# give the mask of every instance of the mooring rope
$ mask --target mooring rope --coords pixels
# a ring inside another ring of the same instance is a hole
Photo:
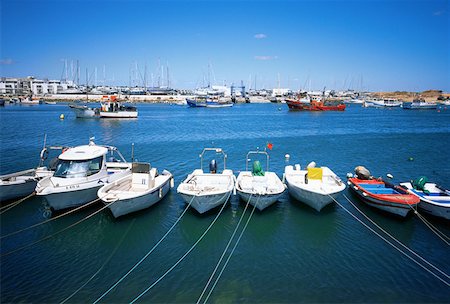
[[[83,288],[93,279],[94,279],[96,275],[102,271],[106,264],[108,264],[111,259],[115,254],[127,235],[131,229],[136,220],[137,219],[133,219],[133,220],[129,225],[126,231],[122,236],[120,240],[117,245],[113,251],[96,272],[83,284],[69,296],[59,303],[61,304],[65,303],[75,295]]]
[[[259,200],[260,196],[258,196],[257,200],[240,234],[237,240],[222,268],[208,294],[205,299],[203,303],[207,303],[208,300],[216,286],[225,269],[229,262],[242,237],[253,215]]]
[[[175,227],[177,224],[185,214],[191,205],[195,197],[194,195],[186,207],[181,214],[174,223],[168,230],[161,238],[143,257],[126,273],[118,280],[107,290],[99,297],[93,302],[93,304],[97,303],[119,284],[130,274],[151,254],[168,235]]]
[[[377,232],[357,217],[341,204],[333,197],[329,195],[335,203],[345,210],[349,214],[364,226],[387,243],[404,255],[426,271],[441,281],[448,286],[450,286],[450,283],[446,281],[426,267],[417,261],[411,256],[407,253]],[[376,223],[372,220],[360,210],[349,200],[347,196],[344,196],[356,210],[357,210],[365,217],[374,225],[392,239],[412,253],[417,257],[443,275],[449,279],[449,276],[432,264],[424,259],[419,255],[399,241]]]
[[[2,210],[0,213],[0,215],[6,212],[14,207],[18,205],[22,202],[30,198],[36,194],[37,193],[33,191],[31,194],[23,198],[18,200],[18,201],[12,203],[1,207],[0,210]],[[1,209],[6,209],[4,210]]]
[[[104,206],[98,210],[85,217],[78,221],[54,233],[26,245],[24,245],[13,250],[5,253],[0,254],[1,257],[7,256],[18,251],[28,248],[37,244],[43,241],[51,238],[75,226],[88,219],[102,211],[110,206],[114,203],[118,201],[119,200],[115,200],[110,203]],[[95,199],[99,201],[99,198]]]
[[[97,199],[82,205],[76,208],[70,210],[64,213],[54,217],[46,220],[42,222],[38,223],[35,224],[5,235],[1,236],[0,235],[0,239],[6,238],[20,233],[27,230],[34,228],[47,223],[55,220],[80,210],[89,206],[99,201],[102,198],[97,198]]]
[[[206,284],[203,290],[196,303],[198,304],[206,291],[216,272],[226,253],[233,240],[236,233],[239,227],[249,205],[251,199],[253,195],[253,193],[252,193],[249,198],[249,199],[246,204],[242,214],[230,238],[222,254],[215,267]]]
[[[450,246],[450,242],[446,241],[449,240],[450,240],[450,238],[424,218],[418,211],[418,210],[409,205],[413,212],[429,229],[435,234],[445,243],[449,246]]]
[[[219,212],[211,223],[199,238],[183,256],[172,266],[161,276],[153,283],[142,292],[130,302],[130,304],[134,303],[144,295],[151,289],[156,285],[166,276],[179,264],[187,257],[206,235],[215,223],[221,214],[223,210],[224,210],[228,200],[231,195],[231,190],[228,196],[224,202]]]

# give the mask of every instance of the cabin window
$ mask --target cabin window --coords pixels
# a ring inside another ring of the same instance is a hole
[[[101,170],[103,161],[103,155],[94,159],[86,160],[60,160],[57,166],[56,170],[54,174],[55,177],[68,178],[76,178],[89,176],[97,173]]]

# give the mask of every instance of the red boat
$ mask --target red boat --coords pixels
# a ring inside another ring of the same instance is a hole
[[[332,104],[328,104],[323,102],[322,98],[318,97],[312,97],[311,99],[307,98],[308,99],[286,99],[286,103],[290,110],[311,111],[344,111],[346,107],[344,103]]]
[[[416,196],[407,192],[406,190],[399,186],[395,186],[382,180],[381,178],[377,179],[361,179],[357,177],[350,177],[348,181],[349,186],[364,202],[373,207],[404,217],[419,203],[420,199]]]

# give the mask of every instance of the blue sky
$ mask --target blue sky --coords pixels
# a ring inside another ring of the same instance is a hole
[[[277,88],[279,77],[281,86],[296,89],[311,85],[313,89],[329,88],[342,89],[347,88],[362,89],[374,91],[387,90],[400,90],[419,91],[429,89],[450,90],[449,1],[440,0],[402,1],[211,1],[95,1],[79,0],[75,1],[1,0],[1,33],[0,76],[21,77],[31,75],[43,78],[60,79],[63,75],[64,59],[80,63],[81,77],[80,82],[85,83],[86,68],[93,83],[94,71],[97,66],[97,84],[102,83],[104,66],[108,83],[126,85],[130,84],[130,71],[136,62],[142,75],[146,65],[148,73],[147,82],[151,84],[151,73],[156,85],[159,72],[158,65],[169,66],[171,83],[178,88],[193,88],[203,84],[210,64],[212,82],[219,84],[243,83],[253,87],[255,79],[257,88]]]

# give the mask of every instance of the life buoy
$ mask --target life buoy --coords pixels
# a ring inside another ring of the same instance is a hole
[[[43,161],[47,159],[49,154],[49,150],[48,152],[47,148],[45,148],[41,151],[40,156],[41,160],[43,160]]]

